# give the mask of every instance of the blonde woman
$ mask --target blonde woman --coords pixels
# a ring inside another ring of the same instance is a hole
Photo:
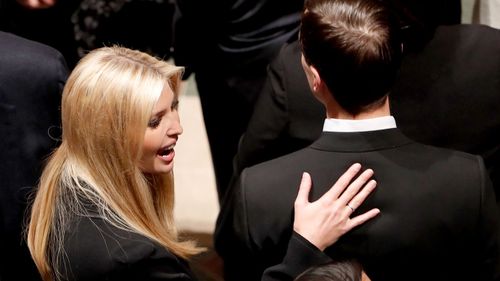
[[[177,110],[180,79],[183,69],[169,64],[141,52],[119,47],[106,47],[92,51],[80,61],[68,79],[62,98],[62,142],[45,167],[32,208],[28,232],[28,246],[43,280],[194,280],[186,259],[202,251],[189,241],[179,241],[173,219],[173,188],[172,173],[175,145],[182,131]],[[276,280],[301,272],[304,268],[294,268],[295,257],[300,256],[309,260],[305,267],[328,259],[321,251],[345,232],[377,214],[377,209],[351,219],[347,203],[359,205],[375,186],[374,180],[368,181],[373,171],[367,170],[351,183],[361,166],[357,164],[351,167],[331,189],[334,194],[310,204],[307,199],[311,182],[306,173],[296,203],[296,232],[290,241],[290,259],[266,273],[263,280]]]

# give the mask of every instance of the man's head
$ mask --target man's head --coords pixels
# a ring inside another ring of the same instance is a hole
[[[322,265],[312,267],[305,271],[297,277],[294,281],[370,281],[370,279],[363,270],[361,264],[354,260],[343,260],[341,261],[333,261],[329,263]]]
[[[401,42],[399,34],[399,21],[388,6],[382,1],[376,0],[309,0],[305,2],[300,31],[300,39],[305,63],[315,71],[327,87],[335,100],[343,109],[352,114],[358,114],[384,102],[385,98],[393,84],[400,66],[401,56]]]

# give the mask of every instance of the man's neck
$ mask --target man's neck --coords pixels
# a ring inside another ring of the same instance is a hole
[[[358,114],[352,114],[348,112],[342,108],[336,103],[331,104],[327,105],[326,110],[327,114],[327,118],[341,119],[352,120],[358,120],[369,119],[387,116],[390,116],[389,98],[386,98],[383,104],[379,106],[362,112]]]

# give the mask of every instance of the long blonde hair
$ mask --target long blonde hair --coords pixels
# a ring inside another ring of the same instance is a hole
[[[84,201],[96,205],[103,218],[118,227],[139,233],[159,243],[178,256],[186,258],[201,251],[190,242],[179,242],[173,218],[173,201],[174,195],[172,174],[145,175],[139,168],[139,163],[144,135],[153,109],[164,87],[170,87],[174,93],[178,94],[183,68],[174,66],[141,52],[119,47],[104,47],[91,52],[81,60],[71,74],[63,91],[62,104],[62,142],[59,148],[53,153],[42,174],[38,190],[32,206],[27,238],[30,252],[44,281],[58,279],[61,258],[64,254],[63,241],[68,219],[75,215],[85,215]]]

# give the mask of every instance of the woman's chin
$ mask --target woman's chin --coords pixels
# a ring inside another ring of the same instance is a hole
[[[148,174],[165,174],[170,173],[173,169],[173,161],[172,161],[168,163],[160,162],[161,163],[156,163],[153,165],[149,167],[141,167],[142,172]]]

